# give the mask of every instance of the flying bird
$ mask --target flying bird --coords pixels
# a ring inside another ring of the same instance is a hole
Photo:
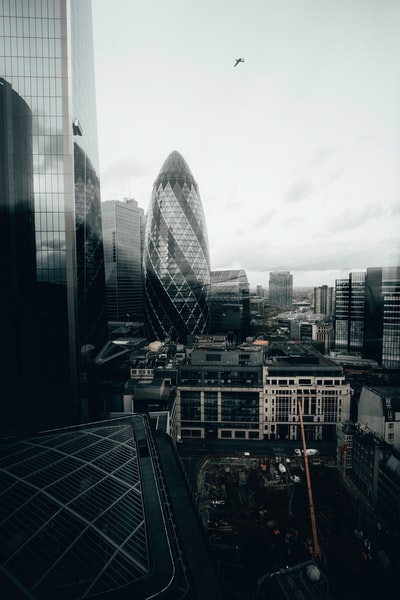
[[[235,68],[240,62],[244,62],[244,58],[238,58],[235,63],[234,66]]]

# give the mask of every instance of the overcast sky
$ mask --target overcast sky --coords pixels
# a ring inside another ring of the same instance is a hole
[[[97,104],[102,200],[133,198],[147,211],[154,181],[167,155],[175,149],[184,156],[198,184],[207,224],[212,269],[245,268],[251,285],[268,285],[269,271],[286,269],[293,273],[294,286],[334,285],[335,278],[347,277],[349,272],[376,266],[400,265],[400,0],[163,0],[92,0],[96,67]],[[234,61],[241,56],[246,60],[234,68]]]

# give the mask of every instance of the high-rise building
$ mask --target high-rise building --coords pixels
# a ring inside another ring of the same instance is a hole
[[[333,297],[334,299],[333,287],[329,287],[326,285],[322,285],[324,286],[314,287],[314,314],[320,314],[329,315],[333,313]]]
[[[15,400],[17,385],[26,390],[35,385],[35,381],[38,365],[36,361],[37,355],[35,346],[37,337],[35,307],[36,285],[36,267],[35,244],[32,152],[32,114],[28,105],[13,89],[7,81],[0,79],[0,259],[2,283],[2,292],[0,296],[0,313],[2,317],[2,336],[6,343],[1,362],[1,395],[5,400],[1,407],[3,423],[18,421],[29,408],[35,408],[37,399],[29,394],[21,395],[17,403]]]
[[[389,368],[400,369],[400,266],[396,267],[391,267],[383,268],[382,273],[383,318],[382,362],[383,365]]]
[[[210,333],[225,333],[231,330],[235,335],[237,341],[242,341],[249,334],[250,314],[250,308],[249,285],[245,270],[223,270],[219,271],[211,271],[210,319]]]
[[[262,285],[257,285],[256,288],[256,295],[260,297],[260,298],[264,298],[264,289]]]
[[[350,274],[348,279],[344,279],[336,280],[335,284],[335,349],[351,353],[359,352],[363,352],[364,336],[364,309],[365,287],[365,272],[354,272]]]
[[[364,342],[363,349],[366,357],[381,363],[382,359],[383,327],[383,307],[382,284],[382,268],[378,267],[376,268],[368,268],[366,274],[364,313]]]
[[[35,313],[35,324],[38,332],[35,342],[35,358],[38,362],[37,374],[40,381],[35,389],[15,380],[13,402],[18,402],[27,395],[40,398],[40,407],[36,406],[30,419],[32,426],[35,421],[77,422],[91,413],[94,417],[97,409],[91,402],[89,373],[91,357],[107,338],[103,252],[98,167],[91,0],[47,0],[43,2],[25,2],[10,0],[0,4],[1,33],[0,72],[4,81],[25,103],[28,109],[21,111],[13,128],[13,144],[7,144],[7,159],[11,165],[12,152],[21,157],[23,138],[18,136],[18,128],[31,117],[32,166],[19,162],[24,182],[32,177],[34,201],[35,253],[32,247],[27,250],[26,259],[29,264],[36,262],[37,309]],[[8,188],[8,204],[19,201]],[[15,342],[25,347],[26,337],[15,331],[20,338]],[[20,203],[22,213],[31,213],[31,208]],[[11,248],[5,248],[6,257],[10,255]],[[31,360],[25,351],[23,360]]]
[[[269,274],[269,304],[274,306],[283,307],[291,307],[293,300],[293,275],[287,271],[276,271]]]
[[[144,266],[145,324],[148,337],[154,339],[164,339],[168,337],[185,343],[188,336],[204,333],[208,330],[209,321],[210,265],[208,241],[205,218],[197,184],[188,165],[179,152],[173,151],[166,159],[154,183],[146,223],[143,262]]]
[[[379,364],[389,368],[400,368],[400,267],[378,267],[368,268],[366,272],[350,273],[348,279],[336,280],[335,295],[335,349],[351,353],[360,352],[366,358],[375,360]]]
[[[107,302],[107,313],[109,321],[143,320],[142,249],[141,244],[141,223],[143,219],[143,209],[139,208],[137,201],[133,199],[126,199],[122,201],[105,201],[101,203],[102,213],[103,237]]]
[[[396,369],[400,367],[400,267],[375,267],[367,269],[365,285],[365,311],[364,352],[366,357],[371,358],[386,367]]]

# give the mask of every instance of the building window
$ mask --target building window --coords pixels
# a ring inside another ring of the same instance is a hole
[[[181,420],[200,420],[201,416],[201,412],[200,391],[181,391]]]
[[[204,421],[218,421],[218,392],[213,392],[206,391],[204,394]]]
[[[221,362],[221,355],[219,354],[206,354],[206,361],[209,362]]]
[[[221,438],[230,438],[232,437],[232,433],[231,431],[221,430]]]

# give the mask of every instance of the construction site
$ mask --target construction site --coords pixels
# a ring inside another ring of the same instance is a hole
[[[318,452],[306,446],[301,412],[302,450],[297,449],[289,456],[283,448],[275,447],[273,456],[256,456],[244,451],[233,456],[205,456],[197,471],[197,496],[199,513],[210,543],[228,600],[260,600],[266,596],[259,594],[259,582],[272,574],[288,572],[294,567],[313,560],[327,579],[327,592],[322,595],[301,596],[326,600],[383,600],[391,598],[397,586],[395,569],[390,570],[380,559],[379,554],[382,543],[375,518],[343,482],[334,457],[319,456]]]
[[[329,580],[329,600],[355,600],[390,597],[391,583],[374,559],[370,543],[356,535],[360,520],[360,508],[343,487],[338,470],[325,457],[315,457],[308,461],[310,486],[308,486],[304,458],[280,454],[267,458],[244,454],[230,457],[205,457],[198,471],[198,504],[200,516],[211,543],[215,559],[229,600],[254,600],[257,596],[258,581],[267,574],[277,572],[312,559],[316,559]],[[310,489],[312,497],[310,506]]]
[[[251,598],[257,581],[267,572],[308,560],[313,556],[313,544],[303,470],[300,463],[301,459],[277,455],[273,458],[244,456],[205,458],[198,475],[199,509],[203,524],[209,536],[220,571],[223,575],[225,586],[232,589],[232,598]]]

